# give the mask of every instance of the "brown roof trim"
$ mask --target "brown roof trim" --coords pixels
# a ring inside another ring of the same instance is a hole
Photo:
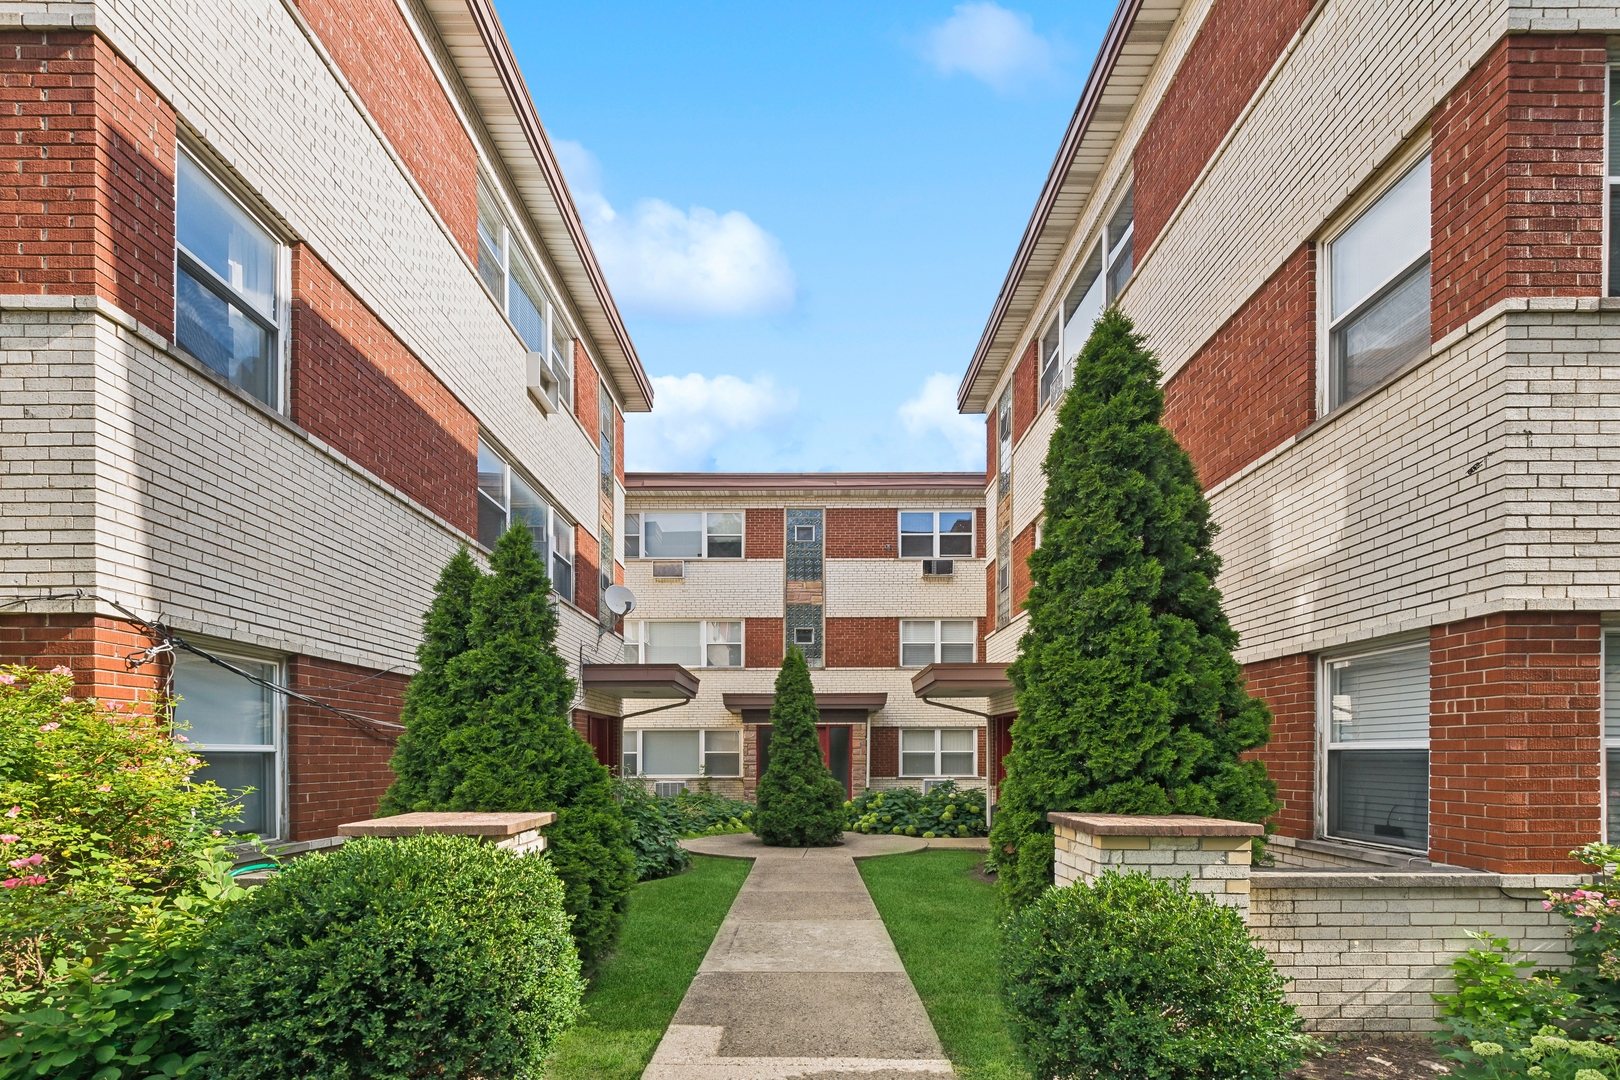
[[[691,672],[678,664],[587,663],[581,666],[581,684],[585,689],[603,692],[621,698],[679,699],[690,700],[697,695],[700,680]]]
[[[970,396],[1013,299],[1013,295],[1034,254],[1037,241],[1051,214],[1070,171],[1070,165],[1093,118],[1134,23],[1142,7],[1143,0],[1120,0],[1099,51],[1076,109],[1072,116],[1035,207],[958,392],[958,411],[967,411]]]
[[[822,491],[835,492],[900,490],[955,491],[977,495],[986,487],[985,473],[971,472],[859,473],[855,472],[781,473],[710,473],[692,472],[676,473],[634,472],[625,474],[626,492],[743,491]]]
[[[1011,689],[1012,685],[1006,673],[1006,665],[993,663],[934,663],[919,671],[911,680],[914,695],[922,699],[945,698],[983,698]]]
[[[467,9],[494,66],[495,71],[558,205],[558,216],[577,250],[593,292],[603,309],[615,342],[625,356],[634,385],[648,410],[652,407],[653,389],[615,303],[525,82],[491,0],[465,0]],[[632,404],[631,395],[625,394],[627,407]]]
[[[886,705],[887,693],[815,693],[815,699],[818,710],[863,710],[869,713],[879,711]],[[774,702],[774,695],[770,693],[728,693],[722,695],[723,704],[728,711],[741,713],[745,710],[768,710]]]

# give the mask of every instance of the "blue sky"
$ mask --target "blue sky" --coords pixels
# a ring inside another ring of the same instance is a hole
[[[1104,0],[1017,3],[537,4],[501,0],[500,14],[657,396],[653,415],[630,417],[626,441],[629,468],[752,471],[983,468],[983,419],[955,414],[955,393],[1114,7]]]

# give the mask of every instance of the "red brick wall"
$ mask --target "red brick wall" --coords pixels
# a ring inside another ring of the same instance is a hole
[[[600,543],[595,526],[575,525],[575,587],[574,603],[584,612],[593,617],[597,616],[599,595]]]
[[[980,727],[977,732],[977,754],[976,758],[977,764],[977,770],[976,775],[981,778],[986,777],[987,747],[987,731],[985,727]]]
[[[573,355],[574,411],[593,446],[599,446],[600,410],[600,399],[601,387],[598,374],[579,340],[574,339]]]
[[[1602,35],[1530,35],[1506,37],[1443,101],[1432,126],[1432,334],[1437,339],[1506,297],[1599,295],[1602,281],[1603,145],[1606,45]]]
[[[744,636],[745,650],[745,666],[752,668],[779,668],[784,655],[784,640],[785,634],[784,619],[775,617],[752,617],[745,620]]]
[[[783,559],[785,550],[785,523],[784,510],[780,508],[750,508],[745,511],[745,533],[744,556],[751,559]]]
[[[1430,834],[1431,859],[1502,873],[1574,872],[1568,851],[1602,836],[1601,759],[1601,627],[1598,613],[1517,612],[1494,615],[1435,627],[1431,629]]]
[[[982,506],[975,509],[975,557],[986,558],[991,554],[987,547],[986,532],[986,511]]]
[[[335,836],[338,824],[373,817],[379,800],[393,779],[389,764],[394,748],[393,740],[366,733],[325,710],[289,698],[287,712],[287,733],[290,839],[296,841]],[[340,709],[373,719],[398,722],[408,677],[306,656],[293,656],[288,663],[289,687]]]
[[[899,639],[898,618],[844,618],[830,617],[825,619],[825,667],[899,667]]]
[[[478,425],[474,417],[305,244],[293,247],[293,317],[291,391],[292,419],[362,466],[402,490],[471,536],[476,534],[476,464]]]
[[[1263,760],[1269,775],[1277,784],[1282,808],[1271,820],[1280,834],[1305,840],[1315,836],[1316,720],[1316,661],[1310,654],[1295,654],[1245,666],[1248,693],[1266,702],[1273,714],[1270,743],[1246,756]]]
[[[1011,583],[1012,615],[1016,618],[1029,594],[1032,583],[1028,560],[1035,550],[1035,523],[1031,522],[1012,539],[1012,579]]]
[[[1015,446],[1030,426],[1036,413],[1039,370],[1038,341],[1032,340],[1015,366],[1012,379],[1013,401],[1013,442]]]
[[[870,729],[871,749],[871,776],[875,778],[890,778],[899,776],[899,729],[894,727],[885,727],[875,726]]]
[[[1135,199],[1134,251],[1139,255],[1148,249],[1301,25],[1314,0],[1219,0],[1210,11],[1134,151]]]
[[[1174,376],[1166,386],[1164,424],[1190,454],[1204,487],[1216,485],[1311,423],[1315,418],[1315,252],[1309,243],[1298,249]]]
[[[0,293],[100,295],[166,337],[173,336],[174,169],[175,123],[173,111],[113,50],[89,33],[0,32],[0,135],[5,150],[0,185]]]
[[[125,658],[156,643],[124,621],[88,615],[12,613],[0,615],[0,664],[19,664],[46,670],[63,664],[73,670],[77,694],[128,703],[150,703],[165,686],[165,665],[155,661],[132,671]]]
[[[296,0],[300,9],[370,113],[471,259],[477,260],[476,154],[471,142],[427,60],[393,0]]]
[[[897,558],[898,512],[896,508],[835,508],[826,509],[824,550],[826,558]]]

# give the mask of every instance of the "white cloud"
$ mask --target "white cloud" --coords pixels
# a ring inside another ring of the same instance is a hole
[[[715,468],[715,451],[727,438],[778,424],[797,409],[798,395],[793,389],[779,387],[766,375],[747,382],[729,374],[710,378],[694,373],[683,376],[654,376],[655,409],[649,414],[631,414],[627,419],[627,466],[634,471],[699,471]]]
[[[778,240],[741,211],[716,212],[698,205],[684,211],[658,198],[641,199],[627,214],[619,214],[601,193],[600,166],[592,154],[577,142],[559,140],[553,145],[616,300],[627,309],[662,316],[744,316],[783,310],[793,305],[797,282]]]
[[[958,4],[950,17],[925,33],[921,53],[942,74],[964,73],[982,81],[998,91],[1007,91],[1023,85],[1051,80],[1056,70],[1056,51],[1052,42],[1035,32],[1031,16],[1006,9],[989,0]]]
[[[913,439],[940,440],[953,459],[947,463],[966,469],[982,468],[984,464],[985,431],[984,420],[961,414],[957,409],[955,380],[949,374],[938,373],[928,376],[917,395],[901,404],[897,411],[901,426]]]

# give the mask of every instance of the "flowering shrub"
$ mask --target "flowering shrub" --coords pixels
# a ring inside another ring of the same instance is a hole
[[[172,733],[166,708],[138,709],[72,697],[72,672],[63,666],[44,672],[24,667],[0,666],[0,844],[8,876],[0,879],[0,1004],[19,1008],[71,966],[94,957],[148,899],[177,896],[196,885],[198,855],[219,843],[219,830],[237,811],[228,794],[215,785],[187,783],[200,761]]]
[[[867,790],[846,804],[850,830],[870,834],[889,834],[928,838],[943,837],[981,837],[988,834],[984,814],[984,792],[958,790],[952,780],[935,786],[927,795],[920,795],[911,789]]]
[[[1461,1066],[1452,1070],[1452,1075],[1467,1080],[1491,1080],[1532,1077],[1542,1080],[1614,1080],[1619,1077],[1620,1049],[1605,1042],[1572,1038],[1557,1026],[1548,1025],[1521,1043],[1514,1039],[1506,1043],[1481,1039],[1470,1040],[1467,1051],[1455,1047],[1446,1054]]]
[[[1607,870],[1620,862],[1620,847],[1595,842],[1572,852],[1571,856],[1595,871],[1594,884],[1567,891],[1549,891],[1543,907],[1564,917],[1570,924],[1571,969],[1566,981],[1593,1013],[1607,1018],[1611,1026],[1620,1014],[1620,891]]]

